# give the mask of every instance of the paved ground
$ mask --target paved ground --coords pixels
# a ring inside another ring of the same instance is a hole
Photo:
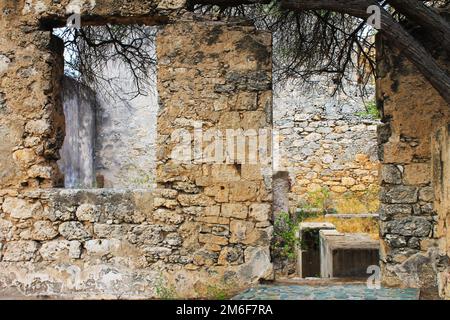
[[[417,300],[420,292],[416,289],[401,289],[383,288],[376,290],[368,289],[365,284],[340,284],[338,285],[321,286],[309,285],[262,285],[248,290],[234,297],[233,300]]]

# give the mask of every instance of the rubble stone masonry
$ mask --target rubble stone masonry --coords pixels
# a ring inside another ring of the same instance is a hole
[[[81,1],[82,20],[86,23],[132,23],[163,24],[157,39],[158,69],[158,88],[161,106],[158,118],[157,178],[158,188],[153,191],[108,189],[78,190],[55,189],[61,185],[61,175],[56,164],[64,136],[64,119],[60,99],[62,70],[62,47],[58,40],[52,37],[51,27],[62,26],[73,10],[71,1],[15,1],[1,0],[0,5],[0,114],[0,296],[28,295],[35,296],[124,298],[177,297],[206,297],[219,288],[237,290],[262,279],[272,279],[273,274],[269,248],[272,235],[271,216],[271,162],[263,166],[232,162],[220,164],[180,163],[172,157],[173,134],[176,129],[192,130],[192,124],[199,121],[211,129],[271,129],[272,104],[271,35],[244,24],[196,21],[182,11],[184,1]]]
[[[318,84],[311,88],[301,87],[298,82],[292,81],[275,86],[274,95],[274,127],[278,132],[280,139],[280,170],[289,172],[291,184],[290,201],[291,210],[296,209],[307,196],[311,193],[325,188],[329,190],[334,198],[357,197],[372,190],[377,190],[379,162],[377,155],[377,136],[376,131],[379,121],[364,115],[365,109],[364,103],[370,103],[374,101],[364,101],[358,89],[358,84],[354,81],[346,82],[345,93],[338,93],[332,97],[333,84],[325,79],[318,79]],[[374,95],[374,86],[369,84],[367,96]]]
[[[378,102],[383,112],[383,124],[379,127],[378,134],[382,166],[380,175],[381,191],[381,260],[383,280],[386,285],[398,285],[421,288],[437,293],[437,280],[436,275],[439,256],[437,245],[439,234],[437,224],[438,218],[434,204],[434,191],[432,183],[431,146],[432,137],[435,130],[448,123],[450,118],[450,109],[446,103],[409,62],[379,38],[377,47],[379,77],[377,87]]]
[[[272,160],[251,163],[233,159],[228,152],[223,163],[212,163],[198,155],[210,149],[207,139],[199,144],[199,122],[203,131],[222,132],[231,129],[258,133],[259,146],[264,145],[260,129],[272,130],[272,36],[245,23],[213,21],[185,12],[185,0],[93,0],[89,1],[53,0],[0,0],[0,296],[94,297],[98,298],[207,297],[218,288],[238,290],[262,279],[273,279],[273,267],[270,254],[272,234]],[[80,12],[84,24],[137,23],[161,26],[157,39],[159,113],[157,126],[156,171],[157,189],[152,191],[108,189],[76,190],[60,189],[62,177],[56,164],[65,134],[60,85],[63,71],[62,44],[52,34],[52,28],[64,26],[67,18],[76,11],[76,4],[81,5]],[[378,43],[378,59],[377,100],[383,112],[383,124],[378,128],[381,195],[381,261],[384,284],[419,287],[436,291],[439,281],[442,296],[448,293],[445,253],[449,250],[443,243],[448,224],[448,210],[442,209],[446,202],[432,190],[431,139],[435,130],[449,124],[449,107],[408,62],[383,43]],[[180,131],[185,150],[192,150],[183,161],[173,155],[180,143]],[[331,134],[314,132],[309,139],[313,140]],[[334,130],[341,124],[333,120]]]

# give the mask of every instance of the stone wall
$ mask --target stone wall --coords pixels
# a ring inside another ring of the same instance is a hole
[[[96,173],[100,176],[105,188],[153,188],[155,180],[156,160],[156,125],[158,109],[158,95],[156,91],[156,76],[154,68],[149,66],[150,72],[149,86],[142,86],[141,91],[137,95],[137,89],[131,73],[120,60],[110,60],[104,70],[100,71],[103,78],[112,80],[110,85],[106,84],[96,90],[99,102],[96,114],[96,143],[95,147]],[[141,50],[147,50],[152,57],[156,55],[154,44],[146,43]]]
[[[433,183],[435,194],[435,199],[434,204],[438,214],[437,233],[439,240],[439,251],[440,259],[437,265],[439,295],[443,298],[450,299],[450,266],[449,262],[450,254],[450,188],[449,184],[450,180],[450,127],[447,125],[438,129],[433,136],[432,163]]]
[[[238,271],[242,279],[271,278],[273,274],[269,248],[272,236],[271,213],[271,161],[265,162],[260,158],[257,165],[230,156],[229,150],[216,149],[216,158],[220,152],[221,163],[205,158],[207,150],[217,142],[222,142],[227,130],[248,130],[271,129],[272,98],[271,35],[248,26],[225,26],[218,24],[205,24],[186,23],[168,26],[159,34],[157,47],[160,107],[158,122],[157,185],[163,190],[171,191],[165,196],[155,199],[156,214],[171,219],[178,216],[183,222],[184,248],[194,262],[189,267],[195,270],[216,265],[222,265],[216,272],[230,277]],[[181,129],[184,134],[184,145],[191,153],[182,161],[173,155],[180,140],[174,138]],[[214,139],[207,141],[206,135],[199,141],[197,134],[213,130]],[[259,136],[259,144],[263,145],[263,137]],[[265,138],[270,139],[270,131]]]
[[[64,142],[61,152],[61,160],[57,163],[65,177],[65,188],[122,188],[153,189],[155,177],[156,137],[156,122],[158,107],[155,78],[153,80],[154,87],[144,88],[142,94],[128,94],[134,90],[131,81],[132,77],[120,62],[115,61],[105,70],[98,71],[102,78],[113,82],[118,81],[124,86],[116,89],[112,95],[110,91],[111,87],[107,84],[96,91],[79,83],[73,79],[65,77],[63,84],[63,100],[66,128]]]
[[[274,128],[278,130],[280,142],[280,166],[282,170],[289,172],[291,184],[290,206],[295,208],[307,197],[308,193],[327,188],[338,198],[344,195],[363,193],[376,188],[378,175],[377,141],[376,130],[378,122],[365,115],[366,111],[365,104],[374,100],[374,87],[369,85],[367,95],[361,96],[356,81],[347,81],[345,87],[345,93],[341,92],[333,96],[334,85],[324,78],[318,78],[315,85],[310,88],[300,87],[299,80],[280,84],[275,87],[274,102]]]
[[[433,203],[434,197],[431,182],[431,136],[434,130],[448,123],[450,118],[450,109],[440,96],[409,62],[394,50],[390,49],[389,44],[378,39],[378,63],[379,73],[377,97],[379,105],[383,112],[383,124],[379,127],[378,136],[380,147],[380,159],[382,163],[380,182],[382,187],[381,194],[381,260],[383,280],[386,285],[399,285],[422,288],[426,291],[437,293],[436,269],[437,249],[437,216]]]
[[[62,83],[62,101],[64,110],[65,124],[65,135],[63,145],[59,153],[61,158],[57,163],[64,177],[64,188],[93,188],[96,184],[95,169],[96,121],[97,97],[94,91],[75,80],[69,77],[65,76]]]
[[[134,190],[66,190],[52,189],[62,181],[56,162],[64,136],[64,117],[59,94],[63,68],[61,49],[47,28],[61,25],[72,11],[68,1],[2,1],[0,7],[4,18],[0,22],[0,69],[2,116],[0,121],[2,177],[0,183],[0,291],[3,296],[29,295],[36,296],[130,298],[207,296],[218,288],[235,290],[263,279],[272,279],[273,271],[269,249],[272,230],[270,219],[271,207],[271,161],[262,165],[251,165],[240,162],[227,162],[222,164],[194,163],[180,163],[170,155],[175,143],[171,138],[177,128],[191,129],[192,122],[201,120],[206,127],[216,129],[248,129],[270,128],[272,100],[271,89],[271,36],[250,26],[206,21],[186,22],[191,18],[181,10],[179,14],[185,22],[175,23],[176,18],[171,9],[180,9],[185,1],[120,1],[84,2],[81,12],[87,23],[92,15],[100,18],[95,22],[167,22],[158,37],[158,86],[161,108],[158,118],[157,180],[159,188],[153,192]]]

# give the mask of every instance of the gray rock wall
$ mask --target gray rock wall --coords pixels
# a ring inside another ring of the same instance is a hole
[[[291,205],[296,206],[301,199],[309,192],[316,191],[322,188],[327,188],[337,194],[343,194],[349,192],[363,192],[377,185],[378,170],[376,129],[379,122],[363,115],[366,111],[364,104],[374,100],[374,86],[369,87],[365,102],[359,91],[356,81],[348,82],[345,87],[345,92],[332,96],[334,85],[324,79],[317,79],[317,84],[312,88],[302,88],[294,81],[277,86],[274,91],[274,128],[279,131],[280,164],[278,170],[289,171],[291,183]]]

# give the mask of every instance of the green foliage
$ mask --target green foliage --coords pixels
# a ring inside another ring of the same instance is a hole
[[[174,287],[166,282],[163,277],[159,277],[155,285],[155,289],[157,298],[163,300],[173,300],[177,298],[176,291]]]
[[[368,118],[375,119],[373,120],[379,119],[381,118],[380,113],[378,109],[375,101],[369,101],[365,106],[366,111],[360,112],[357,113],[358,116]]]
[[[216,300],[227,300],[230,296],[229,290],[223,287],[213,286],[208,286],[207,291],[207,296],[209,299]]]
[[[330,191],[328,188],[325,187],[318,190],[309,192],[308,193],[305,201],[300,204],[300,208],[302,208],[300,214],[304,214],[306,215],[310,213],[314,214],[315,213],[310,211],[315,210],[320,211],[317,213],[328,213],[333,211],[333,202]]]
[[[282,258],[286,258],[290,260],[294,260],[296,256],[296,250],[299,246],[300,242],[297,236],[298,228],[298,222],[296,217],[292,218],[289,213],[283,212],[277,216],[274,225],[274,240],[275,238],[274,248]]]

